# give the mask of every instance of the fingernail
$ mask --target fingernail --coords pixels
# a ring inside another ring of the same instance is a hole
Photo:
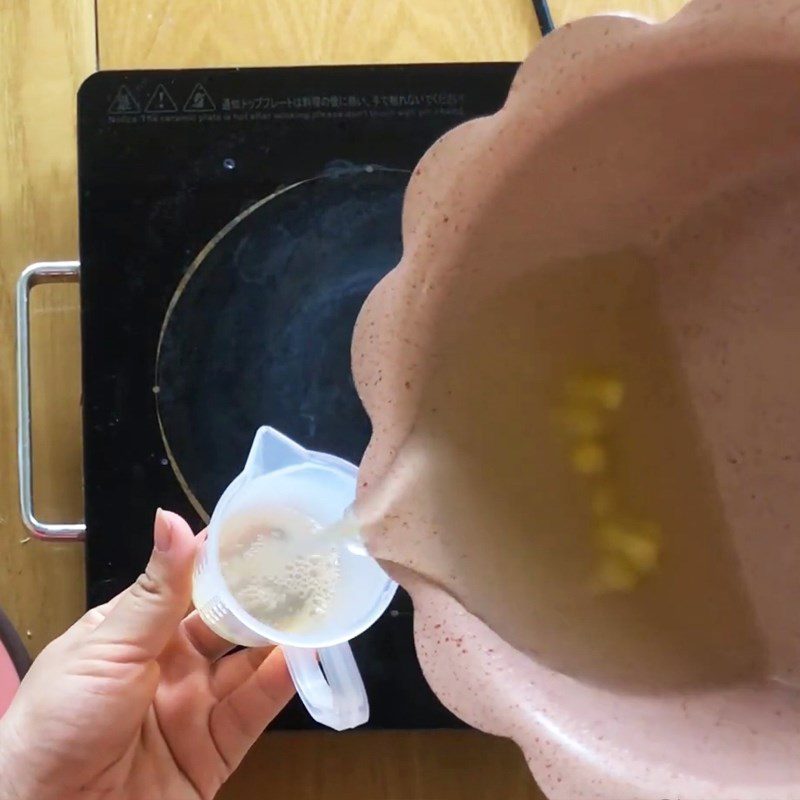
[[[156,513],[154,528],[154,541],[155,549],[159,552],[167,552],[170,548],[172,541],[172,523],[168,515],[164,513],[160,507]]]

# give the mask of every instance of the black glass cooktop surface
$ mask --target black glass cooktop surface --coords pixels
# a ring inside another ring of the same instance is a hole
[[[355,318],[367,293],[397,262],[401,253],[401,204],[410,170],[433,141],[461,121],[498,110],[507,93],[516,64],[483,64],[97,73],[86,81],[79,94],[79,178],[88,603],[104,602],[134,580],[150,555],[152,514],[158,505],[180,512],[200,530],[223,489],[241,470],[256,428],[270,424],[305,445],[358,463],[369,438],[370,424],[358,401],[349,371],[349,344]],[[372,702],[371,726],[387,728],[450,727],[460,724],[438,702],[424,682],[413,649],[411,603],[401,590],[382,620],[352,643]],[[276,727],[299,728],[315,726],[296,700],[279,719]]]

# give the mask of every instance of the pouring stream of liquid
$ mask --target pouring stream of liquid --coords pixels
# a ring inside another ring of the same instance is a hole
[[[340,520],[330,525],[324,526],[313,536],[292,538],[285,543],[285,553],[287,557],[297,558],[314,554],[328,549],[341,547],[356,555],[367,556],[367,551],[361,536],[359,524],[354,515],[348,510]]]

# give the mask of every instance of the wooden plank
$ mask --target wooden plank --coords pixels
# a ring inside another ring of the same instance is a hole
[[[279,733],[264,735],[220,795],[219,800],[263,800],[264,795],[302,800],[546,800],[535,785],[516,747],[509,741],[468,732],[387,732],[341,734]]]
[[[100,65],[104,69],[119,68],[364,63],[411,63],[445,61],[521,60],[539,36],[530,0],[356,0],[220,0],[204,3],[187,0],[98,0],[98,13]]]
[[[539,38],[531,0],[401,0],[389,4],[372,0],[302,0],[260,3],[249,0],[228,0],[199,5],[193,0],[134,0],[99,0],[100,60],[103,68],[277,65],[339,63],[403,63],[468,60],[472,61],[522,59]],[[687,0],[549,0],[555,23],[563,24],[591,14],[628,13],[659,21],[667,19],[684,6]]]
[[[79,616],[84,604],[82,547],[78,545],[50,545],[28,540],[19,517],[16,472],[16,423],[14,335],[14,288],[20,270],[31,261],[77,257],[75,94],[80,81],[95,68],[95,18],[92,3],[69,0],[28,0],[3,4],[0,14],[0,281],[0,603],[35,653]],[[76,287],[40,288],[35,291],[32,313],[34,408],[35,481],[37,510],[42,518],[78,520],[82,514],[78,297]]]

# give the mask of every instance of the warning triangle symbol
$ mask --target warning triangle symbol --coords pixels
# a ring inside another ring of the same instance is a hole
[[[193,112],[210,112],[216,110],[216,106],[209,94],[202,84],[198,83],[189,95],[183,108],[184,111]]]
[[[166,88],[163,84],[159,84],[152,94],[148,102],[145,110],[149,113],[167,113],[178,111],[176,104]]]
[[[122,85],[118,90],[111,103],[108,110],[108,115],[115,115],[136,114],[140,112],[140,107],[137,101],[127,86]]]

